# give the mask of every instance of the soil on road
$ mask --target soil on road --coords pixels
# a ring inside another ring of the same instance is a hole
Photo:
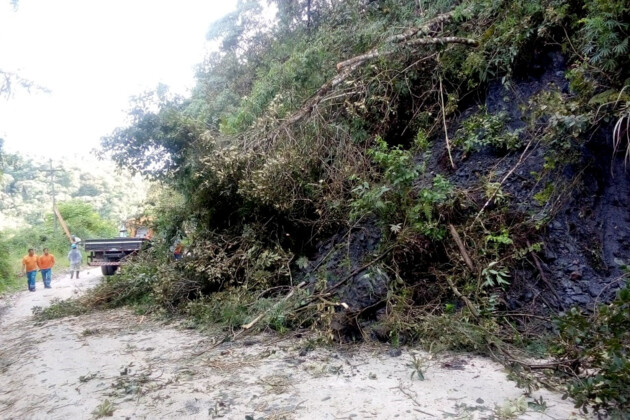
[[[328,347],[316,344],[309,334],[285,336],[259,335],[217,345],[225,333],[219,330],[209,334],[188,328],[185,321],[167,322],[134,314],[128,310],[113,310],[43,322],[34,321],[31,308],[48,306],[52,300],[75,296],[103,280],[99,269],[82,272],[79,280],[60,275],[53,280],[52,289],[43,289],[40,279],[36,293],[25,291],[0,299],[0,419],[86,419],[104,416],[120,419],[192,418],[259,419],[496,419],[507,418],[530,419],[561,419],[582,418],[569,400],[561,400],[561,394],[544,390],[527,393],[508,380],[503,367],[487,359],[459,354],[433,356],[414,348],[393,349],[387,346],[370,344]]]

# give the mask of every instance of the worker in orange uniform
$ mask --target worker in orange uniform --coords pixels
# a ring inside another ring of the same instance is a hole
[[[48,248],[43,248],[43,255],[39,256],[37,260],[38,265],[40,269],[45,288],[51,288],[52,268],[55,264],[55,260],[54,255],[50,254]]]
[[[28,255],[24,256],[22,260],[22,266],[21,275],[26,274],[28,286],[29,291],[35,292],[36,288],[36,277],[38,266],[38,256],[34,252],[34,248],[28,248]]]

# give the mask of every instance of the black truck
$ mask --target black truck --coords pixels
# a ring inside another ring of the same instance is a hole
[[[85,252],[89,252],[88,257],[88,266],[100,266],[103,274],[107,276],[114,274],[119,266],[130,256],[135,254],[148,245],[149,241],[147,238],[125,237],[105,239],[89,239],[84,241]]]

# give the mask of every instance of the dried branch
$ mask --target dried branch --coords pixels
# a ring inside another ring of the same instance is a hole
[[[439,80],[440,92],[440,104],[442,112],[442,118],[443,122],[446,145],[449,158],[452,169],[456,169],[456,165],[455,165],[452,157],[450,141],[448,135],[448,129],[446,121],[446,114],[444,102],[443,93],[442,79],[440,76]]]
[[[455,285],[452,280],[451,277],[447,276],[446,279],[451,289],[456,296],[463,300],[466,305],[470,311],[472,315],[476,318],[479,318],[479,312],[469,299],[460,292]]]
[[[409,28],[402,33],[390,36],[384,40],[383,44],[396,43],[403,43],[417,35],[429,33],[432,27],[440,23],[445,22],[451,19],[454,13],[455,12],[451,11],[437,16],[430,20],[420,27],[415,27]],[[374,47],[365,54],[351,58],[337,64],[337,69],[338,71],[342,69],[358,62],[362,62],[383,55],[379,53],[378,48]]]
[[[351,58],[337,64],[337,70],[339,74],[325,83],[296,111],[281,124],[272,136],[273,140],[289,126],[298,122],[310,114],[330,91],[350,77],[359,67],[369,61],[394,55],[399,53],[401,49],[391,49],[387,48],[384,50],[374,47],[366,53]],[[430,33],[432,27],[440,23],[450,20],[455,13],[451,11],[440,15],[430,20],[420,27],[409,28],[401,34],[393,35],[385,39],[384,44],[396,44],[404,48],[411,48],[423,45],[433,45],[460,44],[472,46],[478,45],[477,40],[459,37],[430,37],[411,39],[417,35]]]
[[[470,270],[474,273],[475,271],[473,263],[467,252],[464,244],[460,236],[453,225],[449,223],[449,230],[458,247],[463,258]]]
[[[538,270],[542,280],[545,283],[556,299],[560,308],[564,309],[560,298],[555,289],[550,282],[547,277],[540,263],[538,256],[532,251],[530,251],[532,257]],[[529,241],[527,241],[527,247],[531,250],[531,245]]]

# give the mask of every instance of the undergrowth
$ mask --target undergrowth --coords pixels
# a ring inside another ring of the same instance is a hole
[[[595,411],[606,413],[614,418],[624,418],[630,411],[630,288],[626,287],[618,292],[612,303],[598,306],[593,314],[587,314],[574,307],[565,315],[556,319],[556,326],[559,332],[559,338],[552,350],[569,382],[568,395],[575,399],[576,405],[587,411],[591,404]]]

